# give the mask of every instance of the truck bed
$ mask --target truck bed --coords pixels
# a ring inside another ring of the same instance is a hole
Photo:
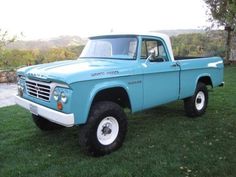
[[[212,87],[215,87],[221,85],[223,80],[223,62],[221,58],[219,57],[177,57],[177,60],[179,64],[180,68],[180,87],[181,89],[180,94],[180,98],[185,98],[190,96],[193,95],[193,91],[195,90],[198,78],[203,77],[209,77]]]

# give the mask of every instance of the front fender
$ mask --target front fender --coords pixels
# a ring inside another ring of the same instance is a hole
[[[102,82],[95,85],[92,89],[90,93],[88,103],[88,105],[90,108],[94,99],[97,94],[98,93],[103,90],[117,87],[123,88],[126,92],[129,98],[130,101],[131,99],[129,93],[129,88],[127,84],[125,82],[121,81],[112,81],[108,82]],[[131,106],[131,110],[132,108],[132,102],[130,102]]]
[[[88,81],[71,85],[71,86],[73,90],[73,102],[72,104],[73,108],[72,110],[75,115],[75,124],[82,124],[86,123],[93,100],[98,92],[102,91],[102,90],[111,88],[118,87],[124,88],[128,95],[128,96],[130,100],[129,89],[128,85],[124,82],[120,80],[108,80],[110,81],[105,80],[101,82],[101,80],[94,80],[92,81]],[[132,108],[132,104],[130,101],[131,105],[131,110]]]

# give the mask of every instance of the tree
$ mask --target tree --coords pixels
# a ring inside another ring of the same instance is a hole
[[[171,38],[173,51],[175,56],[219,56],[224,57],[225,51],[225,46],[224,48],[225,41],[225,37],[224,33],[220,30],[216,31],[212,31],[209,33],[199,33],[181,34],[177,36],[172,36]]]
[[[0,50],[2,50],[2,48],[6,46],[6,45],[15,41],[16,40],[16,36],[10,37],[8,33],[8,31],[7,31],[0,29]]]
[[[8,31],[7,31],[0,29],[0,66],[3,65],[6,67],[8,66],[8,61],[4,60],[3,54],[4,56],[4,51],[3,49],[6,45],[15,41],[16,40],[16,36],[10,37],[8,33]]]
[[[207,4],[210,11],[212,18],[209,19],[213,22],[217,22],[215,23],[220,26],[224,26],[226,31],[227,31],[226,50],[226,63],[229,63],[230,54],[231,50],[231,42],[232,32],[235,31],[236,23],[236,0],[204,0],[206,4]]]

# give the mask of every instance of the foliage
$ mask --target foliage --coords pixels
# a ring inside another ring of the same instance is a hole
[[[61,60],[69,59],[73,59],[77,58],[80,54],[84,46],[72,46],[68,47],[48,48],[39,50],[39,49],[26,50],[12,49],[6,48],[6,47],[11,45],[11,43],[15,42],[16,38],[18,38],[18,36],[10,36],[8,32],[0,29],[0,69],[6,69],[20,67],[20,66],[38,64],[51,62]],[[63,39],[64,40],[60,43],[70,42],[70,37],[65,37],[53,40],[54,43],[57,44]],[[73,37],[73,39],[82,40],[79,38]]]
[[[200,118],[196,119],[190,119],[184,116],[182,101],[169,104],[139,113],[132,115],[128,115],[129,130],[126,139],[122,148],[112,154],[98,158],[88,157],[82,153],[78,144],[78,131],[79,127],[68,128],[58,131],[42,132],[34,125],[29,112],[17,106],[6,107],[0,109],[0,137],[1,141],[0,150],[0,172],[1,176],[6,177],[14,176],[23,177],[45,176],[50,177],[58,176],[69,177],[91,177],[95,176],[108,177],[146,177],[180,177],[184,176],[209,177],[236,177],[236,150],[235,146],[236,142],[236,121],[235,117],[236,113],[236,104],[235,100],[236,96],[236,77],[232,77],[236,71],[236,67],[227,67],[225,73],[225,80],[227,84],[224,88],[216,88],[213,92],[209,92],[209,105],[206,114]]]
[[[16,35],[12,36],[9,35],[8,31],[7,31],[0,29],[0,69],[3,68],[5,69],[5,67],[2,66],[8,66],[6,67],[7,69],[11,69],[15,66],[9,66],[9,61],[5,59],[5,55],[8,53],[10,53],[6,50],[6,46],[10,44],[15,42],[15,41],[19,36]],[[21,36],[23,35],[21,32]]]
[[[173,50],[175,56],[215,56],[215,55],[219,56],[224,57],[225,47],[224,33],[221,31],[209,31],[211,32],[201,33],[185,34],[181,34],[177,36],[171,37]]]
[[[1,52],[2,48],[6,46],[6,45],[15,41],[17,36],[10,37],[8,33],[8,31],[5,31],[0,28],[0,50]]]
[[[213,18],[212,17],[211,21],[215,21],[220,25],[225,26],[229,26],[233,28],[235,27],[236,23],[236,0],[204,0],[208,6],[208,7]]]
[[[14,49],[10,50],[10,49],[2,51],[2,59],[0,62],[0,68],[18,67],[26,65],[32,65],[37,64],[46,63],[68,59],[77,59],[80,54],[83,48],[83,46],[72,46],[74,47],[60,48],[53,48],[45,50],[40,50],[36,49],[32,50],[20,50]]]
[[[205,0],[205,1],[208,6],[212,18],[209,19],[213,22],[212,25],[213,27],[215,23],[214,23],[215,21],[218,26],[224,26],[226,31],[227,31],[226,44],[226,49],[225,53],[226,53],[225,59],[225,63],[228,64],[230,63],[231,50],[232,46],[231,47],[232,37],[232,31],[236,31],[236,0]]]

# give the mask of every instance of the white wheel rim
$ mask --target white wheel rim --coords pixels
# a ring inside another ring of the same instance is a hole
[[[197,110],[200,111],[202,108],[203,110],[203,108],[205,104],[205,94],[201,91],[199,91],[195,99],[195,105]]]
[[[118,135],[119,131],[119,126],[118,122],[114,117],[110,116],[109,117],[105,117],[99,124],[97,130],[97,137],[99,142],[103,145],[108,145],[114,142]]]

